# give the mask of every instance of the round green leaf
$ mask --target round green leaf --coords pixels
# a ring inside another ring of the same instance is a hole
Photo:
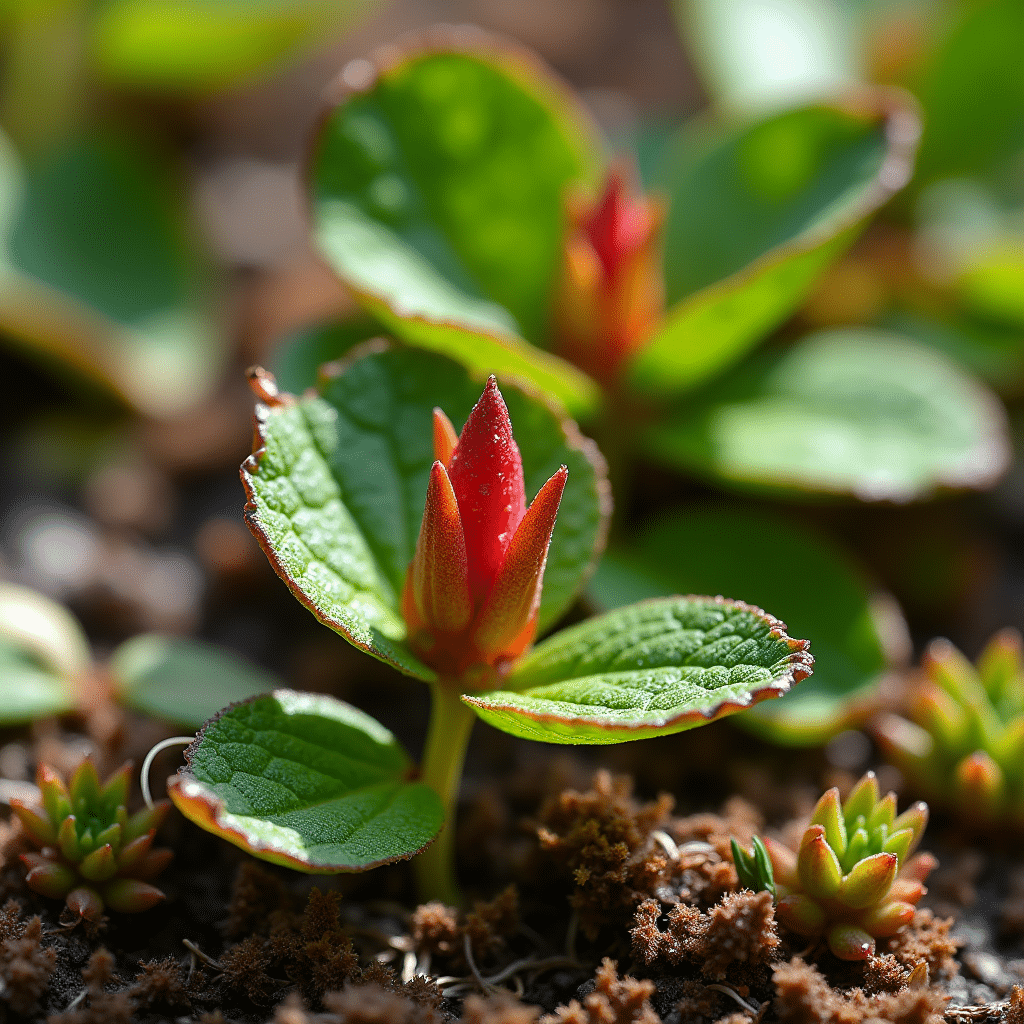
[[[417,349],[391,348],[357,357],[324,382],[322,394],[256,409],[261,449],[243,465],[242,476],[249,499],[246,514],[251,527],[281,577],[318,618],[355,644],[410,675],[430,681],[434,675],[405,646],[405,626],[398,608],[401,590],[419,532],[432,460],[432,409],[439,405],[460,430],[485,383],[451,360]],[[528,500],[563,463],[570,470],[547,560],[540,616],[541,631],[560,618],[588,578],[603,541],[610,504],[603,461],[593,444],[582,437],[574,425],[542,401],[508,384],[501,385],[522,457]]]
[[[223,357],[223,345],[209,312],[203,268],[198,265],[176,185],[168,177],[163,155],[106,135],[73,143],[29,169],[16,189],[20,199],[14,211],[4,209],[3,220],[8,230],[0,251],[0,328],[9,339],[107,388],[149,415],[171,415],[212,392]]]
[[[186,765],[168,783],[169,794],[180,811],[197,824],[262,859],[314,874],[361,871],[416,855],[436,837],[443,823],[443,808],[437,795],[425,784],[408,781],[412,768],[406,753],[388,730],[359,710],[328,696],[278,690],[224,710],[206,725],[185,753]]]
[[[32,660],[45,667],[47,672],[67,680],[72,680],[88,671],[92,664],[92,657],[87,639],[78,620],[63,606],[36,591],[15,584],[0,582],[0,636],[15,648],[21,649]]]
[[[375,61],[353,61],[342,75],[340,102],[326,116],[310,162],[314,240],[328,262],[374,316],[407,341],[447,353],[477,370],[521,374],[576,409],[592,407],[598,398],[595,385],[574,367],[523,342],[544,343],[562,242],[563,208],[567,186],[597,178],[599,149],[588,118],[569,93],[526,52],[470,29],[431,32],[403,49],[392,48]]]
[[[277,688],[281,683],[269,673],[218,647],[192,639],[144,633],[124,643],[116,651],[111,661],[110,670],[118,697],[123,704],[136,710],[186,727],[197,728],[228,705]]]
[[[823,270],[846,250],[871,215],[908,181],[920,125],[911,109],[879,96],[877,108],[848,110],[816,105],[785,112],[740,129],[718,127],[684,131],[664,177],[671,194],[665,241],[666,284],[670,306],[664,325],[638,353],[630,369],[635,385],[667,394],[692,387],[737,360],[800,305]]]
[[[19,724],[72,710],[75,703],[74,688],[71,679],[56,673],[19,644],[0,634],[0,724],[7,725]]]
[[[783,616],[790,631],[811,641],[815,656],[815,676],[778,700],[765,703],[735,719],[740,724],[765,733],[777,742],[818,744],[843,728],[889,667],[891,658],[905,654],[907,628],[894,602],[870,590],[860,571],[841,550],[793,522],[737,509],[700,507],[681,510],[656,522],[629,547],[611,550],[603,559],[588,591],[599,605],[610,609],[648,598],[691,592],[738,594]]]
[[[112,0],[99,4],[91,28],[92,60],[101,75],[114,81],[148,89],[196,91],[217,90],[256,76],[305,47],[322,42],[325,35],[373,6],[369,0],[344,0],[328,3],[318,0]]]
[[[651,429],[643,441],[655,457],[713,478],[761,488],[790,488],[855,496],[863,500],[909,501],[928,495],[939,488],[982,488],[991,485],[1008,467],[1010,452],[1003,407],[987,388],[936,351],[899,336],[880,331],[838,330],[811,335],[776,358],[755,360],[715,388],[713,395]]]
[[[689,596],[656,600],[613,611],[555,634],[519,662],[505,681],[508,691],[488,691],[462,697],[485,721],[517,736],[547,742],[569,744],[607,744],[677,733],[782,694],[812,672],[808,641],[788,638],[782,623],[755,607],[722,598]]]

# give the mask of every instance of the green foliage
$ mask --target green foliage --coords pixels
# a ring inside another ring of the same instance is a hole
[[[930,495],[939,488],[981,487],[991,484],[1005,470],[1009,457],[1004,413],[997,399],[986,388],[936,352],[899,336],[867,330],[839,330],[812,335],[775,358],[754,360],[690,407],[678,409],[670,421],[652,428],[644,441],[650,451],[662,459],[701,474],[760,489],[784,488],[853,495],[864,500],[906,501]]]
[[[425,783],[409,781],[412,769],[407,755],[393,736],[376,721],[351,706],[327,696],[279,690],[228,709],[209,722],[186,753],[187,767],[170,781],[170,795],[180,811],[196,823],[261,858],[314,874],[359,871],[412,856],[428,845],[440,830],[444,815],[439,796]]]
[[[741,886],[755,892],[768,890],[775,898],[776,892],[771,861],[763,842],[758,836],[753,836],[752,851],[748,854],[733,838],[730,841],[733,860]]]
[[[163,899],[165,894],[149,883],[171,862],[171,850],[152,848],[153,839],[170,806],[166,800],[129,816],[126,805],[131,773],[130,762],[101,785],[94,764],[87,758],[77,769],[68,787],[58,774],[42,763],[36,776],[41,795],[41,806],[35,807],[15,798],[10,804],[32,842],[41,847],[41,852],[20,855],[28,871],[26,883],[43,896],[65,900],[69,909],[80,918],[98,921],[106,908],[121,912],[139,912],[150,908]]]
[[[127,641],[114,652],[109,668],[116,697],[123,705],[160,719],[197,729],[226,706],[275,689],[280,684],[276,678],[237,656],[215,646],[197,640],[144,633]]]
[[[834,955],[844,960],[863,960],[874,954],[876,937],[892,936],[913,918],[914,907],[925,891],[922,883],[937,861],[927,853],[908,860],[920,841],[928,819],[928,807],[919,802],[897,817],[896,794],[890,793],[881,799],[875,773],[869,771],[856,785],[843,803],[837,788],[830,789],[819,800],[796,853],[771,838],[763,843],[771,860],[776,889],[778,920],[801,936],[825,936]]]
[[[280,575],[315,615],[355,644],[410,675],[429,681],[434,675],[408,650],[399,599],[422,519],[428,475],[433,462],[432,409],[439,405],[460,428],[483,387],[455,362],[429,352],[396,348],[357,357],[324,384],[322,394],[258,409],[261,451],[244,465],[243,476],[250,498],[249,521]],[[603,464],[592,445],[580,436],[573,425],[536,398],[505,385],[504,394],[522,454],[528,499],[562,464],[569,467],[569,475],[547,559],[540,616],[541,630],[555,623],[585,584],[603,540],[608,504]]]
[[[725,508],[685,509],[657,520],[628,546],[613,548],[602,561],[588,591],[601,607],[612,608],[655,597],[677,594],[718,593],[743,596],[744,600],[779,613],[793,635],[810,639],[816,656],[815,676],[778,700],[766,702],[734,719],[737,723],[781,743],[819,744],[848,725],[889,664],[886,647],[894,634],[901,638],[907,630],[892,602],[871,593],[861,573],[846,555],[810,531],[772,515]]]
[[[788,638],[779,622],[756,608],[720,598],[679,597],[648,602],[610,612],[555,634],[521,659],[504,680],[505,689],[462,697],[485,721],[515,735],[547,742],[573,744],[609,744],[679,732],[784,693],[811,672],[807,642]]]
[[[95,663],[80,624],[66,608],[31,590],[10,583],[0,585],[0,724],[15,724],[74,710],[81,684],[86,677],[109,682],[111,698],[128,707],[186,727],[197,728],[225,705],[277,687],[277,679],[237,656],[194,639],[142,633],[116,648],[107,666]]]
[[[96,136],[69,144],[23,170],[10,150],[6,155],[5,193],[0,199],[0,224],[6,231],[0,243],[0,325],[11,340],[42,359],[52,360],[109,390],[149,415],[170,415],[210,393],[224,353],[210,314],[203,267],[197,262],[184,211],[167,174],[165,155],[113,136]]]
[[[1019,632],[1009,629],[994,635],[974,666],[947,640],[933,640],[922,658],[923,674],[912,682],[903,715],[884,713],[874,720],[875,735],[889,759],[898,766],[916,790],[935,802],[954,805],[962,815],[985,822],[1024,826],[1024,652]]]
[[[150,90],[195,92],[222,89],[265,73],[283,60],[323,40],[326,35],[374,6],[369,0],[343,0],[329,4],[317,0],[108,0],[97,5],[90,33],[91,60],[99,76],[120,84]]]
[[[639,353],[631,372],[636,386],[667,394],[690,388],[736,361],[799,306],[824,269],[846,250],[868,219],[909,176],[913,145],[893,140],[914,123],[906,110],[852,112],[824,106],[807,106],[736,127],[712,125],[682,133],[659,176],[671,199],[665,235],[665,271],[669,308],[664,325]]]
[[[576,409],[592,406],[596,392],[580,371],[523,343],[543,343],[561,244],[562,206],[567,185],[597,178],[597,145],[583,111],[527,56],[497,43],[473,46],[476,35],[459,33],[449,38],[436,33],[421,51],[405,54],[386,67],[378,68],[327,117],[314,151],[311,174],[315,241],[328,262],[378,319],[406,340],[456,356],[476,371],[523,374]]]

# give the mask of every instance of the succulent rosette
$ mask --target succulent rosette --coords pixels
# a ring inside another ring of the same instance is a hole
[[[933,639],[922,658],[922,672],[911,682],[905,716],[891,713],[880,714],[873,723],[874,735],[889,759],[898,767],[918,791],[937,801],[958,806],[967,816],[985,821],[1024,825],[1024,643],[1018,630],[1006,629],[993,636],[974,666],[948,639]]]
[[[68,908],[80,919],[97,920],[106,908],[123,913],[142,912],[165,898],[162,891],[150,883],[170,863],[173,851],[152,847],[156,832],[170,807],[169,801],[161,801],[130,816],[126,807],[132,768],[129,762],[101,784],[94,764],[86,758],[76,770],[69,785],[50,767],[40,764],[36,780],[42,796],[42,807],[13,798],[10,805],[30,838],[41,850],[20,855],[28,871],[26,882],[35,892],[47,897],[65,900]]]
[[[770,838],[763,841],[772,863],[777,900],[777,917],[790,930],[808,937],[825,936],[832,953],[844,960],[861,960],[875,953],[875,939],[895,934],[914,917],[915,906],[925,891],[923,882],[937,862],[929,853],[911,857],[920,840],[928,820],[928,806],[919,801],[897,817],[896,795],[891,792],[881,798],[875,773],[868,771],[842,803],[837,788],[830,789],[820,798],[796,852]]]

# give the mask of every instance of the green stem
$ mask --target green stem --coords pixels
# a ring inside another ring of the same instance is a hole
[[[437,792],[444,806],[444,827],[432,845],[414,860],[414,864],[420,897],[425,900],[439,900],[449,905],[461,903],[461,895],[455,876],[455,819],[465,753],[476,714],[460,700],[461,689],[448,680],[439,680],[432,688],[431,716],[421,769],[421,779]]]

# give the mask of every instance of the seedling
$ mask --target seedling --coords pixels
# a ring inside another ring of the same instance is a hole
[[[774,839],[754,840],[754,852],[748,854],[733,841],[734,863],[743,886],[772,891],[777,901],[776,913],[780,921],[797,934],[812,937],[824,936],[832,953],[844,960],[862,960],[875,953],[875,938],[894,935],[913,918],[914,908],[925,891],[923,882],[936,863],[931,854],[920,854],[908,860],[919,842],[928,820],[928,805],[919,802],[897,817],[895,793],[881,798],[874,772],[867,772],[842,803],[837,788],[830,789],[820,798],[796,853]]]
[[[68,909],[79,919],[98,920],[106,909],[127,913],[146,911],[166,897],[150,882],[166,868],[173,856],[169,849],[152,848],[155,834],[170,807],[170,801],[162,801],[129,816],[126,805],[132,769],[129,762],[101,785],[94,764],[86,758],[75,772],[69,785],[52,769],[41,763],[36,776],[41,795],[41,806],[33,806],[14,797],[9,803],[30,838],[42,849],[37,853],[23,853],[20,858],[28,869],[26,883],[42,896],[65,900]]]
[[[874,734],[885,753],[919,791],[933,801],[957,806],[968,818],[1024,826],[1024,645],[1019,631],[1008,629],[995,634],[974,665],[946,639],[932,640],[922,659],[922,674],[912,682],[905,717],[886,712],[875,719]]]
[[[807,641],[789,639],[782,623],[757,608],[719,597],[674,597],[626,607],[556,633],[531,649],[535,637],[556,625],[584,584],[603,543],[609,503],[603,461],[570,421],[543,401],[491,377],[483,385],[456,363],[432,353],[374,344],[324,372],[320,392],[299,398],[279,393],[271,376],[256,372],[258,450],[242,468],[249,525],[282,578],[317,617],[370,654],[431,686],[434,706],[419,773],[388,732],[364,714],[333,699],[282,691],[228,709],[208,724],[185,755],[189,766],[169,783],[173,800],[193,820],[264,858],[314,872],[357,870],[418,853],[445,827],[438,840],[417,862],[423,895],[454,900],[453,821],[466,745],[475,716],[520,737],[555,743],[612,743],[681,731],[781,694],[811,672]]]

